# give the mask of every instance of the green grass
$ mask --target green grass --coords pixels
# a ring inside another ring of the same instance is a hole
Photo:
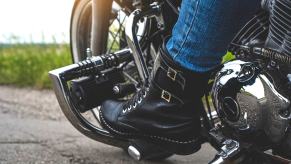
[[[71,58],[69,49],[69,45],[65,44],[14,44],[10,45],[0,45],[0,85],[13,85],[23,87],[28,86],[41,89],[46,88],[51,88],[51,82],[48,76],[49,71],[66,65],[71,64]],[[223,62],[229,61],[235,57],[231,53],[227,53],[223,58]]]
[[[44,88],[51,88],[51,82],[48,76],[48,72],[53,69],[70,64],[71,63],[71,59],[69,50],[69,46],[66,44],[14,44],[12,45],[0,46],[0,84],[21,86],[30,86],[41,89]]]
[[[229,52],[223,57],[222,62],[223,63],[224,63],[231,60],[235,59],[235,56],[230,52]]]

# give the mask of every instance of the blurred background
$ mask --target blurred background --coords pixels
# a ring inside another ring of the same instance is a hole
[[[55,68],[71,63],[69,48],[69,30],[70,16],[74,0],[0,0],[0,52],[0,84],[20,86],[29,86],[40,89],[51,87],[47,72]]]

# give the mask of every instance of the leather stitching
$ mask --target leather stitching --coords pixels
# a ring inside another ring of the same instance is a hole
[[[165,141],[174,143],[179,144],[188,144],[197,142],[199,140],[195,139],[187,141],[179,141],[163,137],[151,135],[144,134],[140,134],[141,135],[145,137],[148,137],[157,139]],[[113,128],[109,125],[107,123],[104,118],[102,114],[102,112],[100,109],[100,116],[101,120],[108,128],[116,133],[117,133],[121,135],[125,135],[129,136],[127,135],[134,136],[139,135],[139,134],[129,133],[119,131]]]

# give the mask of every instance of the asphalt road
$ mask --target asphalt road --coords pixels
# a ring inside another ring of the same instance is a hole
[[[5,163],[79,163],[102,164],[132,164],[136,163],[141,164],[153,163],[170,164],[182,164],[191,163],[200,164],[207,163],[213,158],[215,151],[208,145],[203,145],[202,149],[197,154],[186,156],[173,156],[163,161],[158,162],[142,161],[137,162],[130,158],[123,150],[96,142],[87,138],[74,129],[64,117],[59,108],[58,104],[52,91],[47,90],[41,91],[28,88],[24,89],[20,89],[4,86],[0,86],[0,164]]]

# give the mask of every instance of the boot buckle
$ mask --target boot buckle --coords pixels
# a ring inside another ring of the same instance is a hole
[[[176,80],[177,72],[176,70],[175,70],[170,67],[168,67],[167,76],[173,80],[174,82]]]
[[[172,98],[171,93],[168,92],[164,90],[162,92],[161,98],[167,101],[168,102],[172,101],[171,100],[171,96]]]

